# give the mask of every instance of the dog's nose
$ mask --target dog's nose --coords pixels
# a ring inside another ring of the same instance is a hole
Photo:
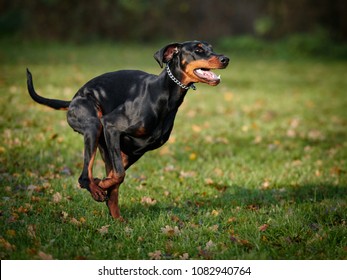
[[[229,58],[223,55],[222,54],[219,58],[220,62],[224,65],[228,65],[229,61]]]

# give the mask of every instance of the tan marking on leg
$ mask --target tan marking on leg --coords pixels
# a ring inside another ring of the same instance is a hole
[[[107,205],[109,209],[110,215],[114,218],[123,221],[123,219],[120,214],[120,211],[118,203],[119,187],[119,185],[118,185],[116,186],[115,186],[111,189],[108,191],[109,199],[107,202]]]

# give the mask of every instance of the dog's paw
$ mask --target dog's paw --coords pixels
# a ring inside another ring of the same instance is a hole
[[[111,215],[113,219],[122,223],[127,223],[127,222],[120,214],[119,209],[115,210],[116,209],[109,209],[109,211],[110,217]]]
[[[90,185],[90,192],[94,200],[98,202],[102,202],[106,201],[108,197],[107,196],[106,192],[103,190],[97,185],[93,183],[91,184]]]
[[[116,220],[122,223],[123,223],[127,224],[127,221],[121,216],[114,218]]]

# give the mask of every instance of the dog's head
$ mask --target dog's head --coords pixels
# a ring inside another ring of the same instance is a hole
[[[173,43],[166,46],[161,49],[154,54],[154,57],[162,68],[164,63],[168,64],[169,62],[171,68],[179,69],[182,73],[181,82],[184,84],[195,83],[199,82],[208,84],[213,86],[218,85],[221,78],[210,70],[217,69],[223,69],[227,67],[229,63],[229,58],[221,54],[214,53],[212,46],[206,42],[198,41],[188,41],[190,42],[178,43]]]

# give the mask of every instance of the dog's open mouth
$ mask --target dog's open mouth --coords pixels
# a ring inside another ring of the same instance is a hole
[[[199,68],[194,70],[194,74],[200,79],[209,84],[215,85],[219,84],[221,79],[220,75],[217,76],[214,72],[210,71],[212,69]]]

